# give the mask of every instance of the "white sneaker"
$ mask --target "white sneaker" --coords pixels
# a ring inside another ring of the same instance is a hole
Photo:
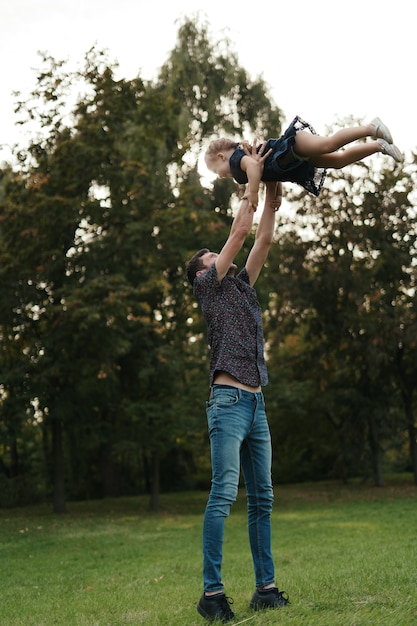
[[[404,158],[400,150],[394,144],[390,144],[386,141],[383,139],[377,139],[377,142],[381,145],[382,149],[382,153],[391,156],[396,161],[400,163],[403,162]]]
[[[382,122],[380,118],[376,117],[369,123],[374,126],[374,133],[373,137],[376,139],[379,139],[378,132],[382,133],[382,137],[387,143],[392,144],[393,140],[392,136],[386,125]]]

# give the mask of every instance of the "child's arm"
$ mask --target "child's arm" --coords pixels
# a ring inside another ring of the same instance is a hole
[[[247,199],[251,207],[256,210],[258,203],[258,198],[259,186],[261,179],[263,168],[260,168],[257,162],[252,157],[244,156],[241,161],[241,169],[246,172],[248,178],[248,182],[245,193],[243,197]]]
[[[270,148],[267,153],[263,154],[261,145],[258,153],[256,150],[256,141],[253,142],[251,155],[247,144],[243,145],[245,152],[245,156],[242,157],[240,165],[242,170],[245,171],[248,178],[248,184],[243,198],[247,199],[249,203],[249,206],[256,210],[258,203],[259,186],[262,175],[264,162],[267,157],[272,151]]]

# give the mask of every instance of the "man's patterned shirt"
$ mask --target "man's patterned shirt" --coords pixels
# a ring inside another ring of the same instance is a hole
[[[262,311],[254,288],[250,286],[248,273],[244,267],[236,276],[226,275],[221,282],[218,281],[215,263],[210,269],[197,276],[194,282],[194,292],[200,304],[207,326],[208,342],[211,349],[210,358],[210,385],[213,384],[214,375],[216,371],[225,371],[242,383],[251,386],[265,385],[269,382],[264,354],[264,343],[262,323]]]

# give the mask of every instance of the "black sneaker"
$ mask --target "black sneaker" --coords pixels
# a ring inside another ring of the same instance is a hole
[[[224,593],[220,593],[220,594],[208,597],[203,594],[200,599],[197,608],[199,614],[210,621],[219,620],[224,624],[230,621],[234,618],[234,614],[229,606],[229,602],[234,603],[231,599],[226,597]]]
[[[253,596],[249,606],[256,611],[257,610],[261,610],[267,608],[274,608],[283,607],[289,604],[289,599],[283,595],[286,592],[280,592],[277,587],[269,589],[263,590],[256,589]]]

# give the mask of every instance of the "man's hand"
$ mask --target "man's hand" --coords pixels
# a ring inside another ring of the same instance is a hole
[[[248,201],[249,207],[256,211],[258,204],[258,193],[254,191],[251,191],[247,188],[244,195],[242,199],[246,199]]]
[[[255,138],[250,145],[249,141],[242,141],[241,145],[243,149],[247,155],[252,157],[257,161],[262,161],[262,164],[268,155],[272,152],[272,147],[264,154],[262,150],[263,143],[259,144],[259,151],[258,148],[258,143]]]
[[[250,143],[244,140],[241,144],[243,149],[246,155],[252,157],[256,161],[263,164],[266,159],[272,151],[271,147],[265,154],[262,149],[263,143],[259,144],[259,149],[258,151],[257,141],[258,140],[254,139],[252,144],[248,144]]]
[[[283,192],[282,182],[265,182],[266,188],[266,195],[265,204],[266,204],[275,211],[279,211],[278,210],[281,205]]]
[[[262,150],[262,145],[261,143],[258,151],[256,138],[251,145],[247,142],[243,142],[242,145],[246,156],[242,160],[242,165],[244,167],[248,177],[248,185],[243,198],[248,200],[249,205],[255,212],[258,205],[258,199],[259,183],[261,179],[265,160],[273,150],[271,149],[267,150],[266,152]]]

